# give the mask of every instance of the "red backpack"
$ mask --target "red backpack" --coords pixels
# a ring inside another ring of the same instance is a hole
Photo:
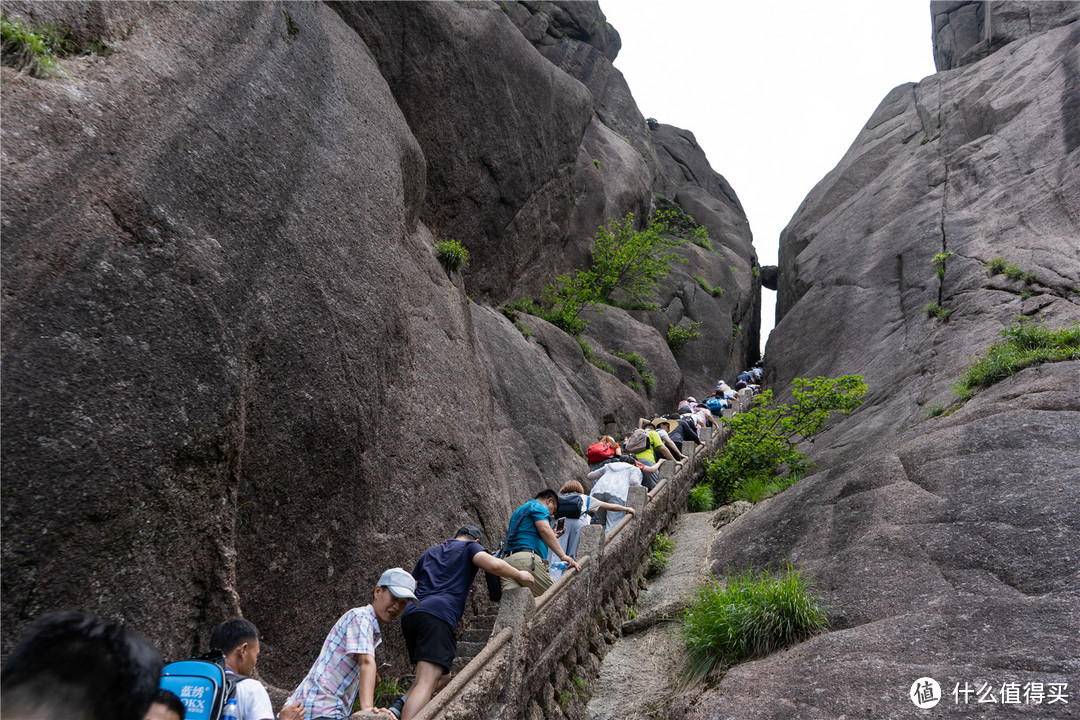
[[[586,452],[586,459],[589,464],[595,464],[600,463],[609,458],[615,456],[615,449],[606,442],[598,442],[590,445]]]

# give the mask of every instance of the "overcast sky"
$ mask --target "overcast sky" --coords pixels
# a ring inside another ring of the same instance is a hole
[[[929,1],[919,0],[814,0],[769,0],[601,0],[601,9],[620,34],[623,46],[614,64],[623,73],[643,116],[693,131],[714,169],[728,179],[746,210],[760,264],[776,264],[779,235],[810,190],[840,160],[872,112],[893,87],[934,74]],[[763,290],[762,348],[773,325],[775,293]]]

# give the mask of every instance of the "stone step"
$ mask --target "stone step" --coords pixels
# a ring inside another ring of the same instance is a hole
[[[491,627],[474,626],[469,629],[462,632],[459,641],[459,648],[462,642],[479,642],[486,643],[491,634]]]
[[[487,643],[486,639],[482,641],[459,641],[457,644],[457,657],[463,657],[467,656],[471,658],[483,650]]]

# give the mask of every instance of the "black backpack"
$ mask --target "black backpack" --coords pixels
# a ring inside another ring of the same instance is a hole
[[[558,506],[554,515],[555,518],[566,518],[577,519],[581,517],[582,511],[582,496],[577,493],[569,494],[558,494]]]

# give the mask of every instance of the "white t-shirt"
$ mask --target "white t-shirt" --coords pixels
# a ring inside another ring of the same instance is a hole
[[[616,461],[603,466],[589,473],[586,478],[594,482],[591,494],[595,496],[604,493],[612,495],[621,499],[625,503],[630,485],[642,485],[642,471],[634,465]]]
[[[252,678],[248,678],[237,684],[235,695],[239,720],[272,720],[276,717],[273,711],[272,704],[267,691],[261,683]]]

